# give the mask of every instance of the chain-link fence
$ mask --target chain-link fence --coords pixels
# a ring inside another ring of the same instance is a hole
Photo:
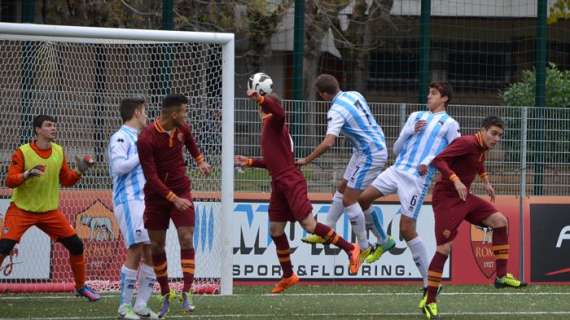
[[[507,126],[502,142],[488,154],[486,166],[498,195],[564,195],[570,193],[570,109],[547,109],[521,107],[453,105],[448,108],[448,113],[458,121],[463,135],[473,134],[478,130],[482,119],[490,115],[500,116],[505,122]],[[284,100],[283,105],[288,113],[288,120],[295,147],[296,157],[306,157],[324,138],[326,130],[326,113],[330,104],[322,102]],[[341,137],[333,148],[309,165],[303,168],[311,192],[333,192],[337,181],[341,178],[352,152],[350,143]],[[251,156],[261,156],[259,138],[261,126],[257,107],[254,103],[244,99],[236,99],[236,148],[235,153]],[[400,129],[410,113],[422,109],[421,105],[414,104],[370,103],[370,107],[385,133],[390,154],[387,167],[394,162],[395,156],[391,151]],[[250,169],[235,176],[235,191],[258,192],[268,192],[270,187],[269,178],[265,170]],[[475,193],[483,193],[481,186],[475,182],[473,189]]]

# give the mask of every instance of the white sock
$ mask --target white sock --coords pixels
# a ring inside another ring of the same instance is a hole
[[[137,271],[130,269],[123,265],[121,269],[120,276],[120,305],[127,304],[131,305],[134,290],[136,286]]]
[[[343,194],[338,191],[336,191],[334,195],[326,218],[326,222],[325,224],[334,230],[335,228],[336,230],[336,224],[340,217],[344,211],[343,200]]]
[[[377,244],[384,244],[388,238],[382,227],[382,220],[380,216],[376,211],[373,206],[370,206],[364,213],[366,224],[366,229],[371,231],[377,239]]]
[[[423,279],[424,288],[428,286],[428,281],[427,276],[429,267],[429,263],[425,246],[421,238],[419,236],[407,242],[407,244],[410,249],[415,263]]]
[[[355,203],[345,208],[349,217],[352,227],[353,231],[356,235],[357,240],[361,249],[364,250],[368,249],[369,246],[368,241],[366,234],[366,227],[365,223],[364,214],[359,204]]]
[[[135,305],[135,309],[139,309],[144,308],[147,304],[153,292],[154,282],[155,284],[156,278],[155,273],[153,267],[145,264],[141,264],[139,268],[140,272],[139,277],[139,291],[138,289]]]

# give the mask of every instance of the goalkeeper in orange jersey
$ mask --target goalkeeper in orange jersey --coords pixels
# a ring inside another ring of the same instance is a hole
[[[72,170],[68,167],[62,147],[54,143],[56,131],[55,119],[46,115],[39,115],[34,118],[33,127],[36,137],[32,142],[19,146],[13,154],[6,181],[7,186],[14,189],[11,198],[11,202],[4,219],[4,225],[0,239],[0,265],[26,231],[32,226],[36,226],[57,241],[62,243],[70,254],[70,264],[74,275],[76,292],[78,296],[82,296],[91,301],[97,301],[101,296],[85,284],[86,275],[82,241],[59,208],[59,200],[60,184],[64,186],[72,186],[79,180],[81,176],[93,163],[90,157],[81,158],[77,157],[77,170]]]

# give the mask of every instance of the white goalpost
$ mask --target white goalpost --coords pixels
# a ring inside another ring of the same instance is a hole
[[[46,114],[54,116],[57,122],[57,142],[63,146],[68,160],[76,155],[91,154],[98,163],[75,187],[62,189],[60,207],[84,242],[87,267],[87,283],[102,291],[118,290],[119,271],[124,259],[125,248],[112,212],[111,186],[106,149],[110,136],[120,127],[119,102],[123,97],[144,96],[149,104],[149,119],[158,116],[162,99],[167,93],[180,93],[190,97],[188,120],[192,126],[194,135],[213,171],[209,177],[201,176],[191,159],[187,161],[195,204],[196,221],[194,239],[196,257],[195,292],[233,294],[232,274],[231,215],[233,211],[234,99],[234,34],[79,27],[5,23],[0,23],[0,125],[2,132],[0,139],[3,166],[0,178],[4,182],[11,155],[18,146],[29,141],[32,133],[32,120],[35,115]],[[0,268],[0,292],[72,290],[73,277],[68,265],[68,252],[35,227],[29,230]],[[181,284],[182,274],[176,233],[171,224],[167,237],[168,273],[175,287]],[[2,186],[0,190],[0,227],[9,202],[10,190]]]

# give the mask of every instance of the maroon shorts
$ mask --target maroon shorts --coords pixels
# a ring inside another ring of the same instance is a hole
[[[168,229],[171,218],[176,227],[193,226],[195,221],[194,208],[193,206],[184,211],[180,211],[175,207],[173,203],[162,197],[156,196],[145,196],[144,226],[147,230],[164,230]],[[192,197],[190,192],[185,192],[187,193],[177,195],[192,201]]]
[[[434,212],[435,224],[435,232],[437,245],[441,245],[450,242],[456,237],[458,228],[463,220],[475,225],[482,225],[483,220],[498,211],[492,204],[484,200],[479,197],[469,193],[465,201],[461,200],[456,192],[436,192],[433,193],[432,204]]]
[[[269,204],[269,220],[276,222],[297,221],[301,221],[311,214],[313,209],[310,201],[307,195],[307,184],[305,179],[300,172],[294,172],[279,176],[281,177],[272,181],[272,191]]]

